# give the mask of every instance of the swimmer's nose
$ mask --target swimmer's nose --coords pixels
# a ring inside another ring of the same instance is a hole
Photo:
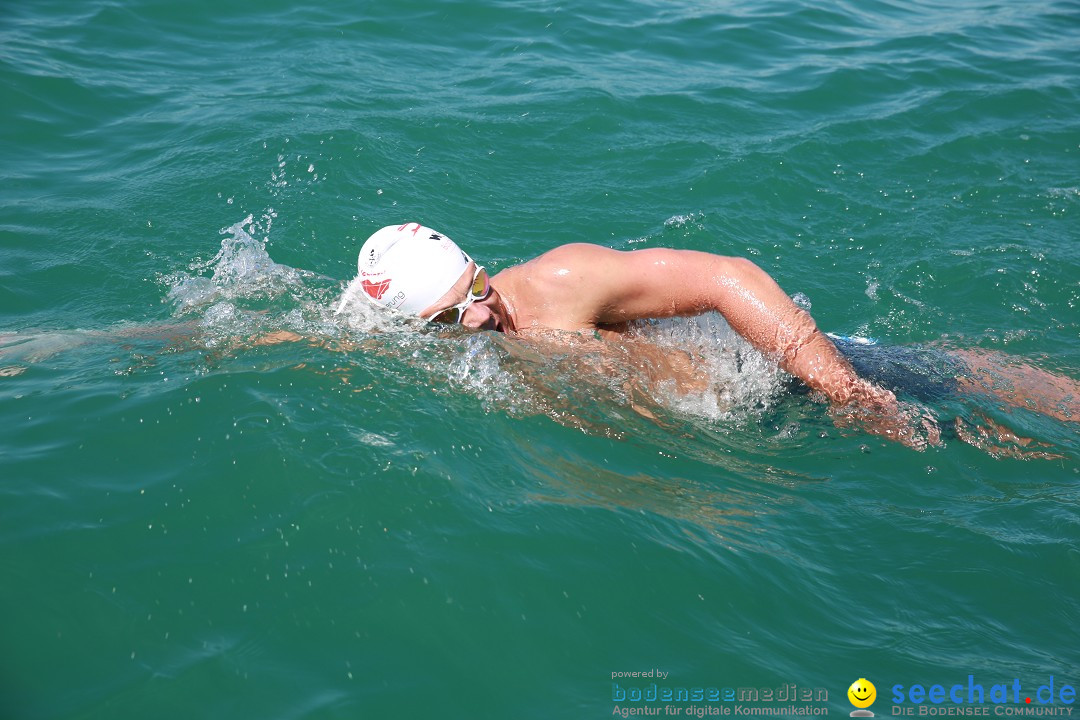
[[[475,302],[467,308],[462,319],[462,325],[471,329],[494,329],[494,317],[490,309],[479,302]]]

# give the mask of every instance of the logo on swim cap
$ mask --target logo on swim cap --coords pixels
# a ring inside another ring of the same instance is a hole
[[[379,282],[372,282],[364,279],[360,284],[367,295],[377,300],[382,298],[389,286],[391,281],[390,278]]]
[[[449,237],[417,223],[407,223],[402,225],[385,227],[370,236],[361,248],[358,259],[358,275],[348,287],[337,310],[339,314],[353,298],[361,294],[380,307],[397,310],[412,315],[417,315],[445,295],[461,277],[472,261]]]

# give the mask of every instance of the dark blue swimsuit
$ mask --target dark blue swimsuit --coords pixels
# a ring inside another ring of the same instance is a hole
[[[958,376],[967,374],[968,369],[962,362],[941,350],[917,346],[886,346],[873,341],[829,334],[840,352],[848,359],[859,375],[899,394],[906,394],[924,402],[940,401],[954,396],[959,387]]]

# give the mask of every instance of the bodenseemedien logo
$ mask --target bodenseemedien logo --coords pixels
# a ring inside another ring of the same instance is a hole
[[[876,688],[871,682],[864,678],[860,678],[850,685],[847,694],[850,702],[857,709],[850,713],[850,717],[874,717],[874,713],[867,709],[872,705],[876,698]]]

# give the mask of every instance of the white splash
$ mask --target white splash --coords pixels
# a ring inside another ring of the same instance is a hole
[[[230,301],[243,298],[270,298],[282,295],[302,286],[302,271],[273,262],[267,251],[265,239],[261,241],[251,236],[253,216],[248,215],[245,219],[221,230],[224,237],[217,253],[209,261],[192,263],[189,267],[190,273],[182,272],[163,277],[162,281],[170,286],[168,297],[175,305],[176,314],[182,315],[213,302]]]

